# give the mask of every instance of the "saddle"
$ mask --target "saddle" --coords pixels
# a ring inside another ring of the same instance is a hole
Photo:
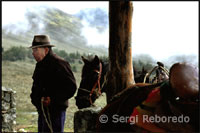
[[[156,107],[155,113],[160,115],[169,116],[180,116],[182,115],[189,118],[190,119],[188,123],[160,123],[156,124],[158,125],[172,131],[178,131],[185,132],[198,131],[199,121],[199,88],[198,69],[193,66],[189,64],[185,63],[176,63],[171,67],[169,77],[169,82],[161,87],[160,94],[161,92],[162,101],[160,105]]]
[[[198,73],[196,68],[191,65],[184,63],[176,63],[171,67],[170,71],[169,80],[165,81],[161,86],[156,88],[150,92],[146,100],[144,101],[133,110],[132,117],[138,117],[139,121],[135,125],[151,132],[158,132],[173,131],[184,132],[199,131],[198,126],[199,122],[198,117],[199,113],[199,103],[198,96],[199,92],[198,85]],[[177,117],[182,115],[184,116],[188,116],[190,119],[189,123],[179,123],[167,122],[145,123],[142,119],[142,115],[154,116],[156,115],[160,117],[165,116],[163,117],[168,117],[172,116]]]
[[[169,78],[171,86],[173,89],[173,90],[177,96],[185,99],[190,98],[197,98],[199,94],[199,86],[198,71],[195,67],[186,63],[176,63],[171,67],[170,72]]]

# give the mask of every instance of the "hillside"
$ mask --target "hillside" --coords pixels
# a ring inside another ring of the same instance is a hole
[[[28,22],[23,24],[19,23],[11,24],[3,27],[2,32],[2,45],[4,49],[5,50],[13,46],[21,46],[28,47],[31,45],[33,37],[36,34],[47,34],[49,35],[51,39],[51,43],[55,45],[57,49],[65,50],[68,53],[73,53],[78,51],[80,53],[94,53],[98,55],[107,55],[107,49],[100,47],[92,47],[87,45],[87,39],[83,36],[81,31],[84,26],[85,25],[82,25],[81,19],[76,16],[71,15],[64,12],[60,10],[55,8],[42,7],[35,10],[27,10],[26,15],[26,22]]]
[[[51,39],[51,43],[55,45],[54,51],[63,50],[67,53],[78,53],[82,55],[91,53],[95,54],[99,56],[107,55],[107,49],[100,47],[93,47],[87,45],[87,40],[82,34],[82,29],[85,25],[82,25],[82,20],[78,16],[74,16],[65,13],[55,8],[50,8],[45,7],[34,10],[27,10],[26,15],[26,19],[27,23],[17,23],[8,25],[2,28],[2,45],[3,49],[2,56],[8,50],[14,46],[22,46],[22,48],[31,46],[32,41],[34,34],[48,34]],[[23,128],[29,132],[37,132],[37,113],[35,107],[31,104],[30,97],[32,81],[32,76],[36,61],[29,59],[24,60],[14,61],[2,60],[2,85],[7,88],[12,88],[17,93],[16,98],[16,108],[17,112],[16,125],[16,129],[18,132],[20,128]],[[67,110],[66,123],[64,132],[73,132],[73,120],[74,112],[78,110],[75,104],[75,100],[74,97],[69,100],[70,104]],[[76,72],[74,72],[75,77],[77,81],[77,87],[80,83],[82,65],[79,61],[81,60],[81,56],[79,60],[78,58],[75,62],[71,63],[72,68],[76,68]],[[104,99],[96,103],[102,106],[105,105],[105,97],[101,97]]]
[[[16,98],[15,96],[16,104],[17,117],[16,120],[16,131],[19,131],[20,128],[24,128],[26,131],[31,132],[37,132],[37,122],[38,116],[35,108],[31,103],[30,94],[33,80],[32,79],[32,75],[35,67],[35,63],[37,63],[33,60],[27,60],[25,61],[14,61],[16,62],[8,61],[2,61],[2,86],[6,87],[7,88],[12,88],[15,92],[16,90]],[[64,132],[73,132],[73,120],[74,114],[78,109],[75,104],[75,99],[76,93],[69,101],[69,106],[67,110],[66,121]],[[81,64],[77,61],[73,63],[72,62],[71,67],[76,66],[77,68],[77,72],[73,72],[76,79],[77,86],[78,88],[80,83],[81,77],[81,71],[83,64]],[[100,99],[95,102],[96,105],[101,107],[105,106],[106,102],[106,100],[105,95],[100,97]]]

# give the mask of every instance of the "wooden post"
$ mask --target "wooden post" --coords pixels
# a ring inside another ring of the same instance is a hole
[[[109,4],[109,56],[109,69],[106,86],[107,92],[107,102],[117,93],[121,91],[130,85],[134,83],[135,83],[134,78],[132,62],[131,36],[132,26],[132,15],[133,9],[132,2],[128,1],[110,1]]]

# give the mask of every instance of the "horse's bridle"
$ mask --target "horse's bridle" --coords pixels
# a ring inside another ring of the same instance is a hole
[[[84,91],[89,93],[89,100],[92,106],[93,104],[91,97],[93,93],[96,88],[97,84],[98,86],[98,92],[100,96],[101,94],[100,82],[102,71],[102,64],[100,61],[99,66],[100,67],[99,70],[94,69],[96,70],[92,70],[97,73],[98,73],[98,78],[93,87],[91,91],[87,91],[89,90],[82,88],[78,88]]]

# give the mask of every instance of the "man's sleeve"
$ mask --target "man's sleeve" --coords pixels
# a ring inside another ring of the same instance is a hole
[[[58,102],[62,102],[60,103],[67,101],[65,100],[69,99],[74,96],[75,93],[77,88],[76,83],[75,77],[74,76],[71,70],[71,68],[69,64],[67,63],[68,64],[63,67],[59,67],[59,69],[57,69],[55,74],[56,76],[54,77],[56,77],[55,81],[56,81],[55,83],[57,91],[56,89],[54,95],[55,97],[56,95],[56,101]]]
[[[33,83],[32,90],[31,94],[30,95],[32,104],[38,109],[41,105],[40,101],[41,99],[40,100],[42,93],[39,91],[41,90],[37,87],[35,83]]]

